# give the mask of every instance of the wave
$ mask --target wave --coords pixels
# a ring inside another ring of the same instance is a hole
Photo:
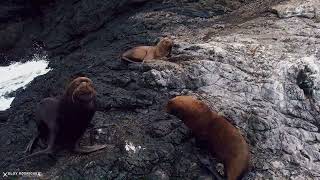
[[[32,59],[33,60],[22,63],[19,62],[15,63],[14,63],[8,66],[0,67],[0,110],[5,110],[9,108],[11,104],[14,99],[15,98],[9,95],[9,94],[19,89],[20,88],[24,88],[36,77],[45,74],[51,70],[48,66],[49,62],[47,60],[47,56],[43,55],[35,54]]]

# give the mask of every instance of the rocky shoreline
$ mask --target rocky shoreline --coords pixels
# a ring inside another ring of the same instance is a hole
[[[16,93],[16,97],[8,111],[0,113],[0,131],[1,155],[0,170],[4,172],[17,171],[42,172],[45,179],[190,179],[212,178],[201,160],[210,159],[209,167],[222,171],[221,165],[204,149],[197,146],[191,133],[178,119],[165,113],[163,108],[168,99],[177,95],[194,95],[205,101],[210,107],[226,117],[241,130],[251,148],[253,168],[245,179],[320,179],[320,115],[318,110],[320,94],[320,63],[320,27],[318,15],[320,6],[318,1],[307,1],[303,4],[295,5],[296,1],[257,0],[235,1],[222,0],[150,1],[143,4],[129,6],[127,1],[72,0],[40,1],[32,1],[27,5],[17,0],[13,0],[5,4],[8,11],[0,10],[0,19],[2,23],[0,29],[0,36],[10,37],[7,41],[0,43],[2,55],[19,60],[20,55],[32,54],[35,47],[42,46],[48,52],[51,71],[34,79],[27,88]],[[91,138],[97,143],[106,143],[112,145],[107,150],[84,156],[61,152],[55,158],[39,157],[18,164],[14,161],[23,156],[23,151],[27,143],[36,131],[33,112],[36,102],[45,97],[58,95],[62,92],[68,79],[75,74],[83,74],[89,77],[95,82],[98,94],[99,109],[93,120],[92,133],[86,133],[82,143],[87,144]],[[141,44],[154,44],[161,36],[171,36],[175,42],[171,58],[143,64],[123,64],[118,59],[120,53],[129,48]],[[13,16],[13,9],[19,9],[24,18]],[[3,66],[9,62],[0,62]]]

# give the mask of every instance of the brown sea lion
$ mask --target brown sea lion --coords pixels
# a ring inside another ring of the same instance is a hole
[[[77,77],[69,83],[63,95],[59,97],[51,97],[43,99],[37,106],[35,113],[35,118],[38,129],[38,133],[29,143],[26,149],[26,152],[32,152],[34,145],[38,142],[39,138],[47,144],[47,148],[45,149],[22,158],[23,159],[42,154],[52,154],[59,148],[67,148],[80,153],[90,153],[105,148],[106,145],[85,146],[81,147],[79,145],[79,140],[84,133],[93,117],[96,110],[96,92],[94,88],[93,83],[88,77]]]
[[[173,45],[173,40],[167,37],[166,37],[164,38],[163,38],[158,42],[156,46],[138,46],[128,50],[121,55],[121,59],[126,61],[133,62],[141,62],[149,60],[158,59],[169,56],[171,53],[171,52]]]
[[[192,130],[196,137],[207,142],[210,152],[216,157],[224,163],[225,171],[226,176],[228,180],[238,180],[242,178],[249,169],[249,163],[250,159],[249,148],[245,140],[237,129],[223,117],[218,115],[216,112],[211,111],[209,107],[204,103],[190,96],[179,96],[170,100],[166,106],[166,111],[170,114],[174,115],[181,119],[186,125],[186,126]]]

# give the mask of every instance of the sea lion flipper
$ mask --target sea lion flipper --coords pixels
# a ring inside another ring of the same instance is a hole
[[[37,144],[37,143],[39,139],[39,134],[38,134],[32,138],[28,144],[24,152],[25,153],[31,153],[35,144]]]
[[[198,154],[196,154],[196,155],[200,162],[206,169],[210,171],[210,172],[215,178],[215,179],[219,180],[223,180],[223,178],[222,177],[212,165],[209,159],[207,158],[209,157],[204,157]]]
[[[154,54],[153,53],[148,53],[146,52],[145,56],[144,56],[143,61],[149,61],[154,59]],[[149,48],[150,49],[150,48]],[[151,50],[150,51],[151,51]]]
[[[49,155],[53,154],[53,148],[51,147],[49,147],[44,150],[36,152],[25,157],[18,159],[17,162],[19,162],[19,161],[27,159],[35,156],[44,154]]]
[[[76,146],[74,149],[75,152],[80,153],[89,153],[97,151],[103,149],[107,147],[107,145],[94,145],[92,146],[83,146],[79,147],[81,146]]]
[[[39,155],[40,155],[44,154],[49,155],[53,154],[55,148],[54,144],[55,146],[56,138],[56,133],[57,133],[55,125],[54,127],[53,125],[49,135],[48,147],[45,149],[41,151],[36,152],[29,155],[18,160],[19,161],[32,157]],[[29,144],[33,144],[33,139],[32,139]],[[40,136],[35,136],[38,137]],[[35,139],[36,141],[36,138]]]
[[[131,60],[133,59],[126,58],[128,57],[123,56],[121,60],[122,60],[132,63],[139,63],[142,61],[138,59]]]

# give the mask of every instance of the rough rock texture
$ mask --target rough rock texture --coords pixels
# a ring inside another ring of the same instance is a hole
[[[50,67],[54,69],[45,75],[38,77],[24,90],[19,91],[10,109],[0,117],[0,142],[1,146],[0,161],[0,171],[41,171],[44,178],[53,179],[203,179],[211,177],[206,167],[223,169],[217,160],[210,156],[205,148],[198,146],[189,130],[176,118],[165,113],[163,108],[167,100],[176,95],[188,94],[197,96],[227,118],[241,130],[251,147],[253,168],[245,179],[320,179],[320,63],[320,24],[314,19],[295,17],[282,19],[267,11],[281,1],[214,1],[214,6],[204,6],[204,1],[191,0],[185,1],[152,1],[136,6],[126,1],[75,0],[61,1],[57,0],[54,4],[40,6],[42,14],[34,24],[41,24],[41,28],[36,28],[32,31],[24,32],[19,42],[32,42],[28,37],[32,36],[44,45],[50,56]],[[92,140],[96,143],[109,143],[111,148],[85,156],[61,152],[52,159],[44,156],[18,163],[14,161],[23,156],[22,152],[32,135],[36,132],[33,111],[36,103],[42,98],[61,93],[68,78],[77,73],[86,74],[95,82],[98,93],[99,109],[94,118],[93,127],[84,136],[83,143],[88,144]],[[140,64],[124,64],[118,61],[119,53],[138,44],[153,44],[159,36],[170,35],[176,42],[171,58]],[[30,18],[19,23],[30,24]],[[210,163],[204,164],[204,159]]]
[[[297,0],[292,0],[276,6],[275,5],[272,9],[277,12],[278,16],[281,18],[285,18],[298,16],[299,17],[316,18],[320,18],[319,16],[320,12],[320,1],[318,0],[307,0],[303,1]]]

